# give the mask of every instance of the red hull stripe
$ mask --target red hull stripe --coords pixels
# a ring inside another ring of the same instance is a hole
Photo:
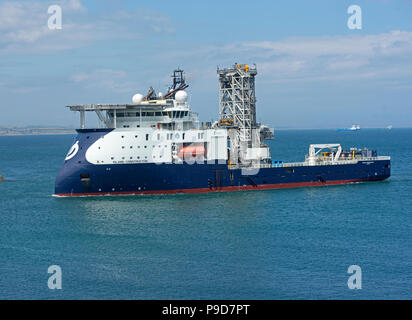
[[[313,182],[293,183],[275,184],[271,184],[252,186],[230,186],[215,188],[202,188],[182,189],[166,190],[144,191],[109,192],[87,193],[70,193],[56,194],[53,196],[66,197],[96,196],[113,195],[150,195],[171,194],[188,193],[186,194],[195,193],[203,193],[216,192],[233,191],[256,190],[272,189],[293,188],[297,187],[318,186],[332,185],[345,184],[357,182],[367,181],[368,180],[356,179],[350,179],[348,180],[338,180],[322,182]]]

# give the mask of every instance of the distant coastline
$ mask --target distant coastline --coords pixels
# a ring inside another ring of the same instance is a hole
[[[76,134],[76,128],[58,127],[42,127],[38,126],[38,127],[32,126],[34,127],[0,127],[0,136],[15,136],[38,135],[61,135]],[[336,128],[300,128],[282,127],[278,127],[274,126],[276,131],[301,130],[336,130]],[[366,127],[362,129],[383,129],[388,130],[388,128],[378,127]],[[411,127],[398,127],[398,129],[408,129]]]
[[[45,135],[76,134],[75,129],[71,128],[45,127],[0,127],[0,136],[14,136],[37,135]]]

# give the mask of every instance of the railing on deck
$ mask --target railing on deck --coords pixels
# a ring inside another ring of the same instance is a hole
[[[298,162],[278,164],[252,164],[252,166],[229,165],[229,169],[238,169],[242,168],[245,169],[249,168],[251,169],[260,168],[264,168],[287,167],[294,167],[311,166],[334,165],[356,164],[360,161],[371,161],[386,160],[390,160],[390,156],[380,156],[376,157],[366,157],[350,160],[327,161],[324,160],[315,162],[315,164],[311,165],[307,162]]]

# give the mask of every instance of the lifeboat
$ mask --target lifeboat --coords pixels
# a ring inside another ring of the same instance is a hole
[[[203,157],[205,154],[205,148],[202,146],[187,146],[183,147],[179,150],[178,155],[180,158],[184,158]]]

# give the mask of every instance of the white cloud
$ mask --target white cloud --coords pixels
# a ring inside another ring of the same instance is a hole
[[[246,42],[223,44],[210,44],[198,45],[170,42],[163,46],[168,50],[158,50],[160,44],[147,43],[144,51],[139,52],[147,64],[153,65],[150,72],[160,69],[159,64],[174,66],[179,65],[186,69],[193,78],[193,82],[208,83],[215,80],[215,65],[228,66],[236,62],[257,63],[260,82],[267,83],[289,83],[294,82],[370,80],[376,79],[380,81],[399,78],[399,87],[407,86],[406,80],[410,81],[410,71],[412,67],[412,31],[393,31],[374,35],[362,34],[342,36],[297,37],[276,41]],[[175,33],[174,28],[169,18],[161,13],[147,10],[119,11],[99,16],[92,16],[80,0],[56,0],[52,1],[7,1],[0,4],[0,54],[10,54],[50,53],[75,48],[89,46],[98,41],[108,44],[117,39],[123,39],[139,42],[155,34],[169,35]],[[119,92],[135,89],[135,76],[130,72],[99,68],[89,73],[79,73],[70,77],[73,82],[82,82],[88,86],[99,86]],[[50,4],[60,4],[63,10],[63,30],[48,30],[47,25],[48,16],[47,9]]]
[[[51,30],[47,27],[47,23],[49,16],[47,12],[48,6],[52,3],[46,3],[23,1],[25,2],[5,2],[0,4],[0,52],[19,52],[26,53],[38,49],[37,43],[42,42],[50,50],[50,46],[45,41],[49,40],[52,43],[59,43],[59,36],[66,36],[68,32],[62,32],[59,34],[57,30]],[[72,15],[82,15],[88,11],[82,6],[80,1],[74,0],[60,0],[53,3],[61,6],[63,13],[63,19]],[[73,27],[70,23],[64,26],[70,31]],[[82,25],[77,31],[84,28]],[[58,44],[56,47],[59,48]]]
[[[389,86],[393,88],[405,88],[411,82],[412,58],[412,32],[402,31],[392,31],[392,32],[373,35],[344,36],[307,38],[296,38],[270,42],[251,42],[216,45],[209,44],[200,46],[180,45],[168,46],[168,50],[149,50],[145,59],[146,63],[152,66],[150,72],[145,68],[144,84],[140,78],[136,80],[136,74],[133,70],[121,71],[96,69],[90,73],[80,73],[72,76],[72,81],[91,83],[96,87],[100,87],[117,92],[133,92],[138,88],[142,89],[151,84],[162,84],[170,82],[167,74],[164,79],[147,78],[154,74],[159,75],[164,74],[165,66],[181,66],[188,72],[187,77],[192,89],[203,90],[216,82],[216,65],[229,66],[236,62],[257,64],[259,75],[259,83],[269,85],[283,83],[295,85],[301,82],[312,83],[317,82],[329,82],[333,81],[342,85],[355,81],[359,84]],[[157,66],[160,60],[163,66]],[[140,81],[138,87],[136,81]]]
[[[118,93],[133,93],[136,89],[137,84],[134,82],[128,80],[127,73],[122,70],[102,69],[98,69],[91,72],[85,73],[83,72],[74,74],[69,78],[72,82],[80,84],[87,88],[95,88],[107,90]]]
[[[379,54],[390,55],[412,51],[412,32],[404,31],[391,31],[393,32],[374,35],[334,36],[311,38],[295,38],[272,42],[249,42],[241,44],[245,50],[255,49],[259,49],[263,50],[261,56],[280,55],[290,55],[304,57],[314,57],[334,55],[345,56],[349,56],[353,55],[367,57],[371,57]]]
[[[291,38],[279,41],[249,42],[234,44],[219,48],[221,55],[230,55],[230,53],[236,52],[237,61],[252,61],[257,63],[259,73],[265,81],[281,82],[300,81],[366,79],[376,79],[393,76],[409,76],[412,68],[412,32],[406,31],[392,31],[392,32],[373,35],[344,36],[307,38]]]
[[[54,52],[89,45],[96,41],[114,39],[141,39],[154,33],[172,34],[174,30],[168,18],[160,13],[147,10],[125,11],[114,12],[108,15],[98,16],[92,16],[79,0],[52,0],[44,2],[36,1],[23,1],[19,2],[11,1],[0,3],[0,53],[26,54],[32,52]],[[47,12],[48,6],[54,4],[62,6],[62,18],[63,22],[61,30],[50,30],[47,26],[47,21],[50,16]]]

